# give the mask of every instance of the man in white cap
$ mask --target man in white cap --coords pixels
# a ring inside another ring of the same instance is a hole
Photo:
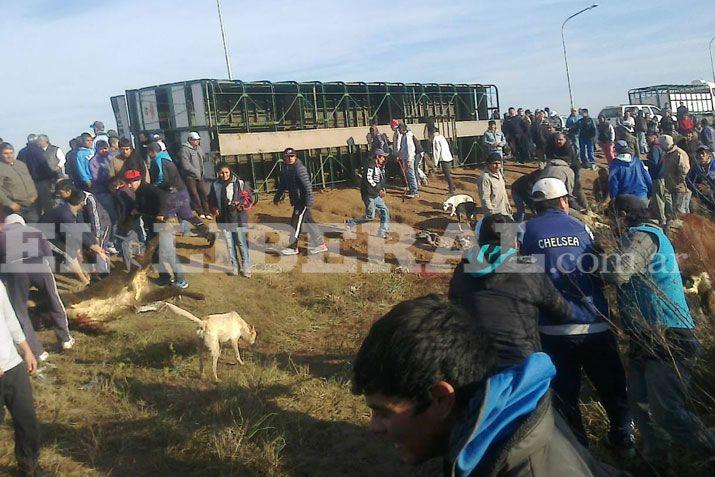
[[[189,193],[192,209],[196,211],[200,218],[205,219],[210,216],[210,211],[208,201],[208,190],[204,178],[204,161],[205,157],[204,152],[200,144],[201,138],[199,134],[195,132],[190,132],[186,143],[182,144],[179,155],[182,176],[187,187]]]
[[[3,231],[0,235],[0,256],[2,260],[2,279],[7,288],[7,293],[30,346],[36,357],[42,361],[46,360],[48,355],[36,335],[29,316],[28,303],[31,287],[35,287],[46,306],[47,316],[52,319],[60,350],[68,350],[74,347],[75,339],[70,335],[67,313],[60,297],[50,263],[53,258],[50,244],[40,230],[26,225],[25,221],[19,214],[11,214],[5,218]]]
[[[593,236],[587,226],[569,215],[569,196],[565,185],[560,179],[544,178],[534,183],[532,196],[538,215],[525,224],[521,254],[542,258],[545,270],[555,286],[572,306],[573,312],[572,320],[565,323],[549,315],[540,315],[539,328],[543,350],[550,355],[557,369],[557,374],[551,385],[555,393],[555,404],[570,425],[577,437],[584,445],[588,444],[579,406],[579,398],[582,374],[586,374],[596,390],[610,420],[610,429],[606,443],[627,458],[635,455],[632,423],[627,399],[625,371],[619,355],[617,341],[609,325],[609,308],[600,283],[589,271],[596,270],[597,258]]]

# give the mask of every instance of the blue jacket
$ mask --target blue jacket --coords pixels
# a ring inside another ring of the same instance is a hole
[[[649,175],[650,175],[653,182],[662,178],[663,170],[663,162],[664,154],[662,149],[659,144],[655,143],[656,144],[651,145],[648,154],[646,164],[648,168]]]
[[[573,116],[569,116],[566,121],[566,127],[569,131],[568,132],[568,136],[573,139],[579,135],[579,129],[581,117],[577,115]]]
[[[94,150],[86,147],[80,147],[75,158],[75,167],[73,168],[74,176],[72,178],[77,186],[83,188],[87,186],[92,180],[90,169],[90,161],[94,154]]]
[[[697,185],[705,183],[711,188],[711,193],[715,188],[715,160],[712,160],[707,168],[703,168],[699,163],[695,163],[686,177],[686,182],[688,186],[695,194],[700,195],[700,191],[697,189]]]
[[[57,179],[58,173],[51,168],[45,157],[45,151],[36,144],[30,143],[22,150],[23,154],[22,155],[18,154],[18,160],[25,162],[31,177],[35,183],[42,181]]]
[[[505,442],[509,442],[525,418],[535,411],[543,397],[547,395],[550,384],[556,372],[554,365],[546,353],[537,352],[519,364],[489,378],[483,387],[479,387],[467,404],[462,419],[455,424],[450,440],[450,448],[448,459],[453,475],[461,477],[476,475],[489,475],[480,465],[489,464],[496,453],[494,448]],[[552,436],[542,436],[548,439]]]
[[[693,329],[694,323],[685,297],[681,275],[674,249],[670,241],[660,228],[653,225],[646,224],[630,228],[629,233],[636,231],[648,233],[654,238],[658,248],[645,272],[645,276],[638,274],[634,275],[629,282],[618,288],[618,301],[625,329],[636,332],[639,328],[657,325],[664,326],[668,328]]]
[[[544,269],[556,287],[573,306],[573,319],[568,324],[564,324],[542,313],[540,319],[540,332],[547,334],[584,334],[605,331],[609,329],[608,325],[609,309],[600,285],[594,276],[578,270],[596,270],[596,255],[592,234],[586,225],[561,210],[551,209],[526,222],[520,254],[531,255],[543,261]]]
[[[652,188],[652,179],[646,170],[640,159],[633,157],[629,154],[619,154],[609,166],[609,192],[612,199],[624,194],[630,194],[646,200],[651,194]]]
[[[66,231],[62,229],[62,224],[79,224],[84,223],[83,218],[73,214],[68,204],[64,202],[48,211],[40,217],[39,222],[42,223],[55,224],[55,238],[50,241],[56,244],[65,244],[68,237],[77,232],[71,229]],[[82,233],[81,242],[83,247],[88,248],[98,243],[97,237],[91,233]],[[76,238],[72,237],[73,241]]]

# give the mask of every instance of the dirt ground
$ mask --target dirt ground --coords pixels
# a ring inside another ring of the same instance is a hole
[[[350,368],[353,355],[371,323],[399,301],[433,292],[445,293],[450,273],[405,273],[395,270],[376,273],[330,273],[305,271],[313,260],[339,261],[338,257],[300,257],[299,266],[277,274],[285,265],[262,251],[277,246],[275,233],[269,233],[252,256],[257,268],[251,280],[197,267],[188,277],[191,290],[205,295],[203,302],[184,298],[179,304],[198,315],[235,310],[258,329],[257,344],[242,349],[245,366],[232,365],[230,352],[225,348],[217,371],[223,382],[217,385],[199,376],[194,323],[166,312],[134,313],[131,309],[117,314],[112,320],[90,327],[73,324],[77,347],[68,353],[55,353],[33,382],[42,435],[42,465],[57,475],[285,475],[364,476],[438,475],[439,461],[416,469],[402,466],[392,446],[368,434],[369,411],[361,399],[350,394]],[[440,175],[434,175],[418,199],[402,202],[399,188],[392,188],[387,200],[394,222],[442,233],[452,221],[440,208],[447,189]],[[314,216],[319,222],[338,224],[363,212],[358,189],[342,189],[316,193]],[[345,255],[356,257],[360,269],[368,263],[365,257],[368,236],[362,235],[338,243],[337,229],[329,234],[331,251],[342,250]],[[286,223],[291,209],[286,202],[275,207],[265,195],[251,215],[259,223]],[[14,471],[11,427],[0,426],[0,474],[11,475]],[[205,251],[200,239],[179,239],[181,255],[221,261],[226,250]],[[602,407],[588,397],[583,406],[595,442],[606,433]],[[459,191],[476,197],[477,169],[457,169],[454,174]],[[423,244],[410,246],[416,257],[407,269],[419,272],[421,263],[431,258],[432,248]],[[509,183],[530,168],[507,163],[505,171]],[[595,173],[584,172],[584,187],[589,193]],[[44,343],[53,343],[52,331],[41,331]],[[607,460],[613,458],[599,450]]]

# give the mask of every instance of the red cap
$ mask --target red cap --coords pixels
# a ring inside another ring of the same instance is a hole
[[[133,181],[141,179],[141,175],[140,171],[134,170],[127,170],[124,175],[125,180]]]
[[[399,120],[397,119],[392,119],[390,123],[391,128],[394,129],[398,127],[399,125]]]

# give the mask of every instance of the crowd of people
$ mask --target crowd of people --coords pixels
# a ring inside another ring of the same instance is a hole
[[[232,275],[251,276],[248,242],[246,236],[248,213],[258,199],[250,184],[237,176],[232,167],[224,163],[215,166],[217,180],[206,183],[206,161],[199,134],[191,131],[173,159],[169,154],[162,137],[156,134],[140,134],[136,149],[131,140],[119,137],[115,131],[106,131],[100,120],[70,142],[70,150],[66,155],[44,135],[30,134],[24,147],[16,155],[14,146],[0,139],[0,203],[3,221],[0,242],[2,265],[0,296],[3,318],[0,329],[0,377],[2,400],[12,415],[16,442],[16,455],[22,475],[43,475],[37,463],[39,451],[38,425],[32,402],[32,391],[28,376],[51,357],[38,337],[28,309],[31,286],[37,290],[38,298],[53,326],[60,351],[68,351],[76,345],[70,333],[68,319],[55,279],[56,274],[71,275],[84,285],[103,279],[111,272],[112,255],[121,255],[127,265],[155,239],[158,243],[154,257],[159,274],[156,284],[186,288],[188,284],[175,249],[175,231],[181,223],[188,223],[212,247],[217,235],[208,228],[207,220],[214,220],[227,244]]]
[[[710,457],[715,451],[715,436],[688,406],[689,381],[699,347],[667,228],[678,226],[680,216],[691,211],[714,212],[715,170],[712,151],[715,131],[704,119],[697,128],[686,110],[678,109],[678,120],[626,114],[614,125],[601,116],[594,122],[587,109],[573,110],[565,122],[547,108],[532,113],[510,107],[501,124],[491,119],[484,135],[485,169],[475,184],[484,216],[476,230],[477,245],[468,251],[452,277],[447,300],[434,296],[402,303],[374,324],[354,362],[354,392],[365,395],[373,411],[372,428],[396,442],[406,461],[418,462],[441,454],[460,475],[480,475],[532,466],[532,473],[594,475],[617,472],[593,460],[579,402],[584,374],[591,382],[610,422],[605,444],[626,460],[635,457],[635,427],[640,431],[644,459],[656,469],[668,469],[670,438]],[[226,163],[215,164],[216,180],[207,181],[207,163],[199,134],[192,131],[173,158],[159,134],[139,134],[136,146],[98,121],[72,141],[66,155],[45,136],[32,134],[18,154],[10,143],[0,141],[0,202],[5,216],[0,241],[2,264],[0,351],[2,397],[14,419],[17,460],[24,475],[38,475],[39,440],[28,375],[50,356],[38,338],[28,311],[29,288],[36,287],[52,321],[60,351],[75,347],[54,274],[71,272],[85,285],[110,273],[113,254],[127,262],[156,239],[157,284],[185,289],[189,285],[175,250],[174,233],[186,222],[212,247],[216,237],[206,223],[213,219],[228,248],[232,275],[252,276],[246,226],[259,194]],[[426,182],[425,165],[442,170],[449,195],[457,191],[450,172],[455,161],[450,144],[432,121],[425,124],[426,145],[400,120],[391,121],[392,139],[372,126],[367,137],[369,155],[363,166],[360,188],[366,214],[345,221],[349,231],[380,216],[378,235],[386,239],[390,228],[386,166],[390,156],[400,165],[405,199],[415,199]],[[289,244],[279,253],[297,256],[301,233],[308,234],[309,255],[328,251],[311,213],[313,194],[310,177],[296,150],[285,148],[274,204],[287,194],[293,209]],[[610,213],[613,230],[622,232],[615,253],[600,261],[604,247],[577,216],[597,207]],[[511,155],[517,163],[539,164],[507,187],[503,162]],[[614,306],[630,342],[626,367],[622,360],[612,318]],[[599,169],[593,188],[594,201],[588,202],[581,183],[581,169]],[[609,306],[604,289],[613,285],[618,302]],[[607,164],[597,166],[595,146],[599,147]],[[35,248],[20,246],[32,237]],[[59,270],[56,258],[69,268]]]
[[[579,405],[583,378],[588,377],[606,413],[610,429],[602,442],[627,462],[636,458],[636,428],[640,434],[640,453],[647,470],[657,475],[673,475],[671,443],[675,442],[711,462],[715,452],[715,435],[689,406],[691,379],[701,346],[695,334],[696,325],[686,300],[676,254],[667,232],[680,225],[680,216],[693,210],[708,215],[714,211],[715,175],[712,126],[704,118],[697,129],[684,106],[679,107],[677,121],[665,117],[659,122],[639,112],[633,119],[628,111],[615,127],[602,116],[595,122],[586,109],[572,111],[565,123],[550,112],[509,109],[500,130],[492,120],[482,140],[488,155],[477,186],[484,216],[477,226],[477,245],[468,251],[452,277],[447,300],[434,295],[402,303],[372,325],[354,361],[353,392],[364,395],[372,412],[371,429],[394,443],[407,463],[418,463],[440,455],[453,475],[492,475],[528,472],[524,475],[617,475],[622,472],[594,461],[587,449],[590,443]],[[618,242],[611,254],[579,217],[593,208],[605,213]],[[517,163],[535,162],[540,166],[511,183],[511,201],[504,175],[504,157],[509,149]],[[581,185],[581,169],[599,169],[593,188],[595,202],[588,204]],[[629,340],[625,366],[616,333],[619,326]],[[606,165],[596,166],[595,145],[600,146]],[[617,300],[609,305],[605,289],[614,288]],[[690,207],[692,194],[698,207]]]

